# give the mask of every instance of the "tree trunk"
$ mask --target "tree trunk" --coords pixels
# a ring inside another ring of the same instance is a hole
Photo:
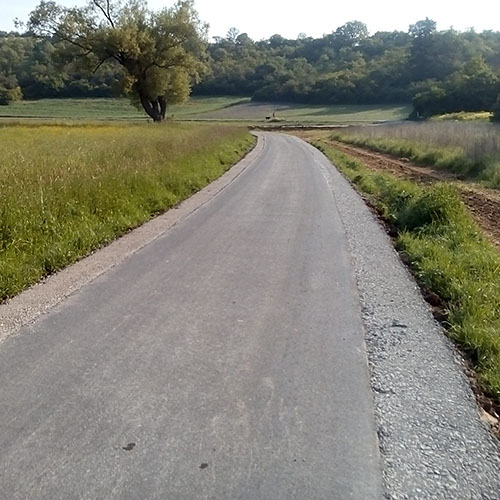
[[[167,103],[166,99],[164,95],[160,96],[158,96],[158,101],[160,108],[160,112],[163,120],[167,119],[166,118],[167,108]]]
[[[146,113],[152,118],[155,123],[159,123],[165,120],[166,116],[167,105],[166,101],[165,96],[159,96],[155,99],[151,99],[144,95],[140,95],[140,101]]]

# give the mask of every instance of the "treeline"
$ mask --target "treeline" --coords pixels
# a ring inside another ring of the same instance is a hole
[[[112,64],[104,64],[95,72],[81,66],[76,59],[71,65],[66,63],[51,40],[35,37],[29,34],[7,33],[0,31],[0,104],[7,104],[10,100],[64,97],[110,97],[115,96],[118,83],[121,79],[121,68]]]
[[[460,32],[453,30],[438,31],[434,21],[426,19],[411,26],[408,31],[378,32],[370,36],[366,25],[357,21],[347,23],[321,38],[313,38],[302,35],[292,40],[275,35],[266,40],[254,41],[246,34],[233,29],[207,46],[208,74],[192,90],[199,95],[233,95],[252,96],[254,100],[284,101],[317,104],[354,104],[414,102],[414,115],[424,117],[439,113],[465,111],[500,110],[500,37],[500,32],[487,31],[480,33],[473,31]],[[28,34],[0,33],[0,99],[19,98],[33,99],[44,97],[107,97],[115,94],[116,83],[122,80],[121,68],[105,62],[96,72],[84,71],[76,62],[61,69],[56,49],[49,39],[36,39]]]
[[[276,34],[267,40],[254,42],[246,34],[231,30],[226,37],[218,39],[208,47],[211,58],[211,73],[194,91],[199,94],[231,94],[252,95],[255,100],[276,100],[318,104],[368,104],[408,102],[413,100],[416,117],[446,112],[491,110],[500,92],[500,32],[458,32],[454,30],[438,31],[434,21],[426,19],[413,24],[407,32],[378,32],[370,36],[365,24],[356,21],[347,23],[329,34],[317,39],[303,36],[291,41]]]

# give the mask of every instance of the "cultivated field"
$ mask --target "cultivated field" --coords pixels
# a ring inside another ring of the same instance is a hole
[[[193,120],[235,121],[256,124],[266,123],[266,118],[275,114],[277,124],[283,123],[300,124],[357,123],[400,120],[406,118],[410,111],[410,107],[401,105],[317,106],[309,106],[294,104],[252,103],[249,98],[225,96],[227,97],[192,97],[187,103],[170,106],[168,112],[170,118],[178,121]],[[19,118],[30,119],[124,120],[134,121],[146,119],[145,114],[133,107],[127,99],[44,99],[37,101],[24,101],[14,102],[6,106],[0,106],[0,118],[14,120]]]
[[[491,123],[459,122],[436,122],[413,123],[409,122],[368,127],[350,127],[335,135],[337,139],[353,144],[364,146],[374,150],[384,152],[449,171],[462,177],[482,181],[490,187],[500,188],[500,126]]]
[[[408,106],[388,105],[324,105],[318,106],[295,104],[269,103],[248,102],[233,105],[225,108],[205,113],[199,116],[200,119],[223,120],[265,121],[266,117],[275,117],[273,123],[321,124],[336,123],[350,123],[369,122],[401,120],[406,118],[411,110]]]
[[[32,283],[74,261],[189,196],[223,173],[252,146],[254,139],[245,129],[220,125],[171,124],[166,126],[94,124],[90,125],[9,125],[0,127],[0,300],[15,294]]]

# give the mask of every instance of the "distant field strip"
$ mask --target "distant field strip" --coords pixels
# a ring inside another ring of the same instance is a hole
[[[195,120],[234,121],[257,123],[266,123],[266,118],[274,115],[277,122],[301,124],[355,123],[402,120],[406,118],[411,110],[411,106],[399,105],[311,105],[251,102],[250,98],[234,96],[210,97],[195,96],[183,104],[169,106],[168,117],[177,121]],[[138,121],[147,119],[145,114],[133,107],[126,98],[102,98],[100,99],[44,99],[36,101],[25,101],[13,102],[7,106],[0,106],[0,118],[13,120],[18,119],[102,120]]]
[[[248,121],[266,121],[266,117],[272,119],[274,123],[284,122],[293,123],[321,124],[326,123],[351,123],[401,120],[407,118],[411,107],[403,105],[305,105],[292,103],[244,102],[198,115],[198,119]]]
[[[219,176],[253,146],[254,139],[246,129],[220,125],[101,125],[56,125],[0,126],[0,300],[13,295],[47,275],[71,263],[159,213],[175,205]]]
[[[500,188],[500,126],[491,123],[457,122],[439,121],[441,122],[409,123],[391,124],[372,127],[354,127],[343,130],[335,135],[335,139],[351,144],[367,147],[374,150],[407,158],[421,164],[434,166],[441,169],[446,170],[470,179],[482,181],[487,187]]]
[[[144,112],[138,110],[125,98],[97,98],[75,99],[44,99],[33,101],[15,101],[6,106],[0,106],[0,117],[17,118],[64,119],[87,120],[143,120],[147,118]],[[169,106],[168,116],[177,119],[196,117],[201,114],[224,108],[246,100],[240,97],[223,97],[201,98],[195,97],[183,104]]]

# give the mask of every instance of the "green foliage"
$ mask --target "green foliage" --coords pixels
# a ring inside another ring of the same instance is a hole
[[[409,200],[405,198],[405,202],[397,214],[397,221],[400,228],[409,231],[424,230],[430,233],[430,226],[440,230],[445,226],[464,219],[466,216],[465,208],[455,190],[446,184],[438,185],[425,191],[421,195]]]
[[[219,125],[166,125],[162,127],[147,125],[88,125],[16,125],[0,127],[0,300],[15,294],[36,281],[78,259],[189,196],[223,173],[251,147],[254,139],[245,129]]]
[[[51,2],[43,2],[32,16],[32,30],[49,36],[39,39],[28,34],[0,36],[0,73],[16,76],[25,98],[56,97],[108,97],[129,92],[137,105],[146,106],[153,115],[163,115],[166,103],[158,96],[165,95],[169,104],[184,99],[192,86],[196,95],[229,95],[252,96],[254,101],[295,102],[306,104],[361,104],[406,103],[415,98],[415,116],[426,117],[434,114],[468,110],[489,112],[499,92],[500,56],[500,32],[458,32],[452,29],[438,31],[435,22],[429,19],[418,21],[406,32],[379,32],[369,36],[367,26],[358,21],[348,22],[320,38],[308,37],[302,34],[295,39],[287,39],[277,34],[266,40],[256,41],[233,27],[226,37],[215,37],[214,43],[206,44],[204,25],[196,18],[191,1],[179,1],[175,7],[155,13],[148,10],[143,2],[126,2],[121,6],[110,0],[110,14],[106,17],[108,0],[91,0],[86,9],[64,9]],[[92,49],[84,58],[75,58],[75,52],[87,54],[87,48]],[[210,56],[205,57],[205,45]]]
[[[484,238],[470,215],[460,201],[457,195],[449,185],[440,184],[429,187],[423,187],[411,182],[399,180],[387,174],[376,173],[367,169],[363,164],[339,152],[325,143],[317,143],[318,147],[363,191],[367,192],[372,202],[380,208],[386,218],[395,224],[400,229],[396,245],[409,261],[417,279],[423,287],[436,293],[446,302],[447,326],[450,336],[462,345],[470,355],[485,389],[500,402],[500,282],[498,278],[500,269],[500,255]]]
[[[0,74],[0,105],[7,105],[13,101],[17,101],[22,99],[22,93],[20,88],[15,77],[13,76],[7,77]]]
[[[500,68],[500,60],[491,55],[500,50],[500,35],[491,32],[480,34],[470,32],[460,33],[453,30],[437,31],[435,21],[426,19],[411,26],[409,32],[377,33],[369,37],[365,24],[354,21],[319,39],[299,37],[295,40],[288,40],[276,35],[265,41],[253,42],[246,37],[244,46],[238,42],[238,37],[217,39],[209,48],[212,58],[212,74],[195,88],[195,92],[204,94],[219,93],[253,95],[254,100],[267,100],[316,104],[404,102],[415,96],[416,111],[421,116],[428,116],[437,111],[452,109],[489,110],[496,87],[496,74]],[[467,108],[460,108],[462,101]]]
[[[189,96],[191,82],[198,81],[204,69],[203,57],[205,48],[206,28],[199,20],[191,0],[180,0],[171,8],[165,8],[157,12],[149,11],[144,3],[138,0],[130,0],[124,3],[114,0],[90,0],[87,6],[82,8],[67,8],[58,5],[54,2],[42,0],[40,4],[30,15],[29,27],[35,34],[55,39],[58,43],[59,54],[62,59],[78,61],[82,70],[95,71],[106,62],[112,61],[122,67],[122,91],[130,94],[134,103],[141,105],[149,116],[155,121],[161,121],[165,118],[167,102],[181,102]]]
[[[442,82],[429,81],[427,88],[417,93],[413,100],[415,111],[421,116],[425,117],[440,114],[464,111],[469,112],[491,110],[500,91],[500,78],[487,65],[483,58],[473,58]]]

